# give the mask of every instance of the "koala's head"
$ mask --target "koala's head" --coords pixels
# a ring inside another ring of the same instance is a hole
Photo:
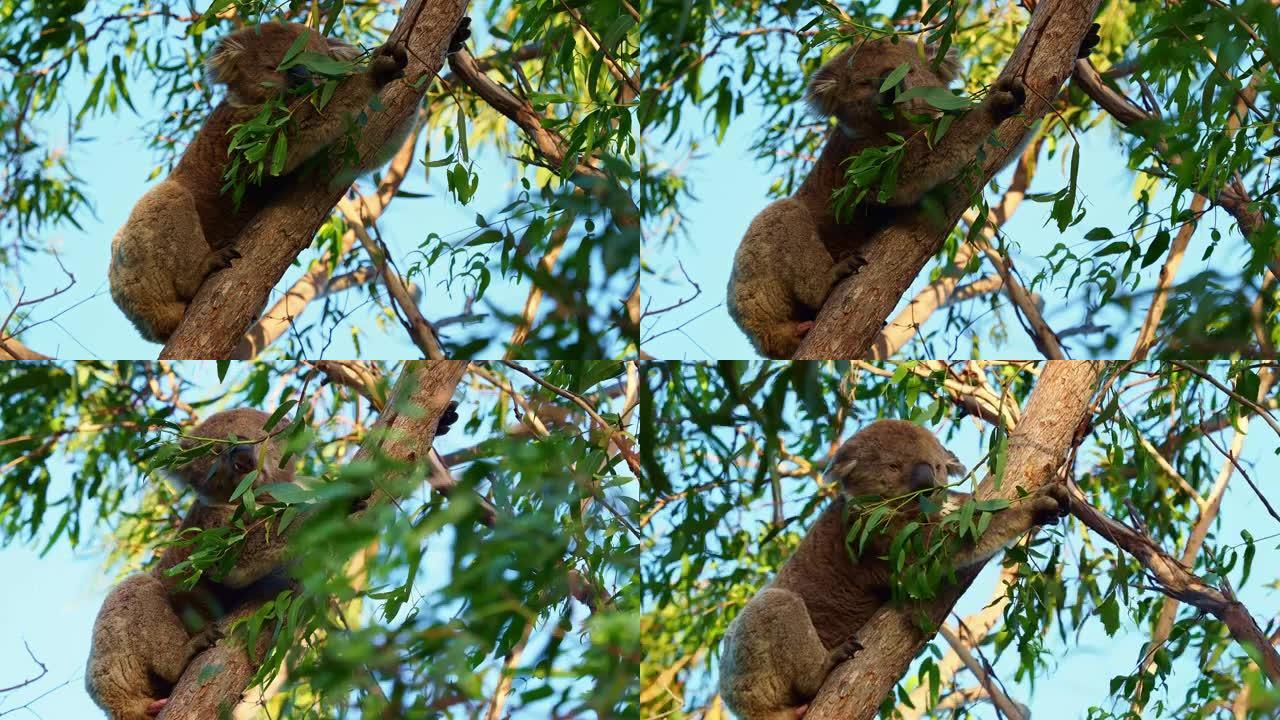
[[[899,420],[877,420],[864,428],[843,443],[832,458],[825,473],[828,480],[839,484],[841,494],[847,497],[872,496],[884,498],[896,497],[911,492],[945,487],[949,475],[964,475],[965,469],[953,453],[944,448],[932,432],[910,422]]]
[[[959,72],[959,57],[952,51],[942,58],[936,71],[932,66],[937,49],[908,39],[899,39],[895,44],[890,36],[860,43],[841,52],[822,66],[812,77],[808,86],[807,99],[817,113],[836,118],[848,133],[877,132],[910,127],[910,122],[903,111],[911,115],[936,115],[937,111],[919,98],[894,104],[895,90],[879,91],[885,80],[896,68],[907,62],[909,72],[896,87],[903,91],[916,87],[947,87]]]
[[[359,49],[337,40],[327,38],[303,24],[272,22],[245,28],[232,33],[219,40],[206,62],[210,83],[226,85],[228,102],[236,106],[259,106],[271,97],[308,85],[311,79],[310,71],[303,65],[295,65],[282,72],[278,67],[300,34],[308,34],[304,51],[325,54],[339,60],[351,60],[362,54]]]
[[[293,467],[280,468],[281,448],[277,442],[270,440],[264,443],[250,444],[233,444],[226,442],[215,442],[212,452],[201,456],[189,463],[167,470],[175,481],[193,488],[205,503],[225,503],[246,475],[256,469],[260,471],[254,482],[255,487],[273,483],[292,482],[294,475]],[[185,450],[213,440],[259,440],[268,436],[264,426],[269,418],[268,414],[250,408],[241,408],[215,413],[199,424],[178,442]],[[266,445],[263,466],[259,467],[259,459]],[[286,424],[288,420],[281,420],[280,425]]]

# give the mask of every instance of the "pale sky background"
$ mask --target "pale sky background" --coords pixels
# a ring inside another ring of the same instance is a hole
[[[1131,621],[1123,598],[1119,598],[1121,630],[1108,638],[1098,617],[1090,618],[1087,628],[1064,644],[1053,630],[1045,640],[1050,666],[1042,671],[1035,687],[1015,679],[1016,648],[1010,647],[993,667],[1012,698],[1029,706],[1035,720],[1085,720],[1092,705],[1119,713],[1128,709],[1127,702],[1115,702],[1108,693],[1111,677],[1130,673],[1136,666],[1150,632]],[[1239,564],[1230,577],[1240,599],[1263,627],[1280,615],[1280,592],[1268,585],[1276,581],[1275,569],[1280,567],[1280,523],[1269,515],[1238,473],[1229,485],[1216,526],[1202,553],[1241,543],[1240,529],[1248,529],[1255,538],[1257,551],[1248,585],[1239,586]],[[1280,438],[1257,417],[1251,423],[1240,462],[1274,505],[1280,504],[1280,493],[1266,480],[1280,476]],[[930,427],[970,470],[982,466],[990,433],[989,425],[972,418],[953,423],[948,421]],[[999,574],[999,559],[991,561],[954,609],[962,617],[986,607]],[[1069,598],[1073,597],[1078,555],[1082,546],[1078,521],[1064,522],[1057,527],[1069,529],[1060,554]],[[1189,650],[1174,666],[1168,697],[1176,706],[1191,683],[1200,677],[1194,650]],[[709,698],[718,679],[719,647],[692,675],[685,697]],[[786,517],[794,516],[815,490],[809,478],[783,478]],[[745,514],[731,513],[725,523],[743,517],[743,530],[758,539],[771,514],[767,498]],[[1091,439],[1082,448],[1078,463],[1081,473],[1098,462],[1096,447]],[[972,705],[973,718],[995,720],[996,714],[988,703]],[[718,489],[703,492],[707,506],[734,501]],[[671,515],[665,512],[656,517],[653,532],[660,538]],[[968,670],[957,674],[960,686],[977,684]],[[1208,464],[1214,474],[1224,461],[1220,454],[1212,453]],[[786,412],[790,426],[801,423],[791,402]],[[851,423],[845,438],[872,419],[868,417]],[[1095,545],[1109,550],[1113,547],[1095,535],[1090,536]],[[708,552],[716,553],[715,534],[708,535]],[[1148,708],[1145,718],[1175,718],[1171,713],[1158,716]],[[1215,439],[1225,446],[1231,433],[1222,431]],[[672,470],[680,465],[679,457],[665,458]],[[994,650],[983,648],[986,659],[995,661]],[[1137,599],[1143,592],[1130,588],[1130,599]],[[944,653],[949,648],[943,640],[934,641]],[[709,478],[689,478],[685,480],[693,485]],[[1098,574],[1104,574],[1110,566],[1104,560]],[[1105,578],[1099,584],[1105,592],[1108,583]],[[906,677],[914,678],[915,663]],[[821,466],[826,458],[811,458]],[[1164,549],[1181,554],[1181,547]],[[1048,544],[1039,549],[1047,554]]]
[[[748,95],[744,114],[733,119],[722,144],[717,146],[712,102],[702,109],[686,103],[679,132],[665,144],[653,141],[652,162],[667,167],[677,163],[694,198],[681,201],[686,237],[656,241],[647,235],[643,260],[653,272],[641,275],[646,309],[666,308],[695,295],[695,290],[684,278],[676,262],[680,262],[702,294],[672,312],[643,318],[642,346],[654,358],[684,360],[759,358],[723,305],[734,253],[752,218],[773,199],[767,191],[785,172],[757,159],[751,145],[769,123],[758,100]],[[1108,226],[1117,234],[1132,221],[1133,175],[1126,167],[1126,156],[1111,129],[1104,127],[1081,134],[1080,193],[1088,212],[1082,222],[1061,234],[1049,218],[1050,204],[1025,200],[1002,229],[1022,249],[1012,257],[1025,284],[1047,266],[1040,258],[1061,241],[1078,254],[1094,253],[1108,243],[1085,241],[1083,235],[1096,226]],[[1000,295],[1009,340],[996,344],[988,335],[994,323],[985,297],[958,306],[977,319],[971,324],[958,320],[948,328],[945,309],[935,312],[921,331],[933,341],[928,352],[918,342],[904,347],[898,358],[963,359],[970,357],[975,332],[981,340],[981,358],[1044,359],[1016,319],[1006,296]],[[1120,337],[1118,348],[1102,357],[1128,357],[1150,297],[1139,297],[1136,315],[1128,316],[1113,307],[1090,315],[1079,282],[1068,296],[1064,288],[1073,268],[1069,263],[1060,274],[1061,280],[1036,289],[1046,301],[1045,320],[1058,333],[1092,320]],[[1227,213],[1215,208],[1205,216],[1193,237],[1177,278],[1180,283],[1211,267],[1230,274],[1243,266],[1249,251]],[[1068,183],[1069,139],[1049,161],[1044,148],[1029,193],[1057,191]],[[703,87],[713,87],[726,66],[733,75],[742,67],[742,55],[727,42],[703,76]],[[932,259],[889,317],[893,318],[929,280],[928,273],[938,265]],[[1072,358],[1088,358],[1083,337],[1064,338],[1063,345]],[[1143,270],[1138,292],[1151,290],[1163,259]],[[1208,262],[1201,259],[1214,226],[1224,237]],[[998,176],[1001,193],[985,192],[990,203],[997,202],[1013,173],[1012,166]],[[995,272],[985,257],[977,271],[964,277],[964,284]],[[783,58],[796,56],[800,45],[789,35],[780,47]],[[1152,201],[1153,212],[1168,209],[1169,193],[1161,193]],[[1144,249],[1156,235],[1154,226],[1140,236]],[[692,141],[699,147],[693,159],[686,158]]]
[[[34,542],[11,541],[0,547],[0,578],[6,578],[6,587],[0,593],[0,688],[15,685],[40,673],[22,645],[26,642],[39,660],[48,666],[48,674],[27,688],[0,695],[0,714],[32,701],[31,713],[15,713],[13,717],[36,717],[54,720],[103,717],[83,688],[84,667],[88,657],[93,621],[107,592],[122,576],[121,569],[105,567],[109,528],[87,524],[81,546],[72,551],[64,535],[44,558],[39,553],[51,528],[47,524]],[[400,616],[415,608],[426,614],[446,617],[453,607],[433,603],[432,593],[449,583],[453,534],[449,527],[427,541],[423,566],[412,594],[415,602],[407,603]],[[468,434],[465,427],[466,414],[475,409],[477,400],[468,400],[466,386],[459,386],[461,420],[433,444],[443,454],[473,445],[485,436]],[[186,362],[180,373],[197,384],[182,395],[187,402],[217,394],[219,386],[213,362],[203,362],[198,369]],[[573,610],[574,630],[565,635],[557,668],[570,663],[585,646],[587,638],[577,631],[589,611],[575,601]],[[50,466],[54,473],[49,498],[57,498],[69,488],[69,473],[73,468],[59,452]],[[545,720],[554,697],[534,703],[512,717]],[[530,641],[527,657],[550,640],[541,626]],[[515,693],[543,685],[544,679],[516,679]],[[365,602],[364,617],[372,617],[382,605],[381,601]],[[227,377],[228,388],[238,379],[234,364]],[[570,680],[559,676],[552,682],[558,691]],[[485,670],[500,666],[501,659],[488,658]],[[583,692],[592,685],[588,680],[578,680]],[[277,405],[274,400],[262,410],[270,413]],[[518,388],[524,386],[523,378],[512,378]],[[123,507],[136,510],[137,498]],[[205,415],[223,407],[217,406],[203,409]],[[634,486],[624,491],[634,494]]]
[[[86,126],[72,152],[76,171],[86,183],[96,214],[78,216],[82,231],[67,223],[41,234],[41,239],[59,251],[64,265],[77,279],[71,290],[38,306],[32,320],[56,318],[20,336],[31,349],[59,358],[88,359],[155,359],[162,346],[144,341],[111,300],[106,279],[111,239],[137,200],[160,179],[148,180],[160,157],[147,149],[143,121],[165,111],[145,82],[131,85],[137,116],[122,102],[120,113],[86,120]],[[422,259],[417,246],[433,231],[452,244],[467,242],[475,231],[478,212],[494,223],[502,209],[523,190],[513,174],[518,164],[488,144],[481,150],[472,138],[471,152],[480,178],[479,189],[468,206],[459,205],[449,193],[444,167],[432,168],[429,182],[424,180],[423,141],[420,137],[414,165],[400,189],[429,198],[397,197],[377,224],[402,274]],[[319,354],[327,335],[312,333],[317,351],[307,357],[394,359],[417,358],[423,356],[397,321],[372,304],[361,289],[330,296],[332,305],[348,316],[332,333],[332,343]],[[11,271],[0,278],[0,303],[10,308],[25,285],[27,299],[43,296],[68,283],[52,257],[27,255],[28,263],[16,279]],[[457,283],[447,288],[449,260],[446,254],[418,283],[425,296],[418,306],[430,321],[462,314],[469,285]],[[492,315],[492,304],[509,313],[520,313],[531,284],[500,278],[496,264],[489,289],[473,311]],[[487,320],[478,325],[452,326],[441,329],[445,343],[480,334],[476,328],[490,327],[495,341],[485,356],[498,352],[511,333],[511,326]],[[51,113],[36,124],[49,144],[66,146],[65,113]],[[89,83],[79,71],[73,72],[63,92],[76,111],[88,93]],[[474,35],[467,47],[480,56],[494,47],[478,11],[473,18]],[[304,272],[305,265],[293,265],[273,291],[268,307]],[[322,301],[313,301],[295,323],[301,329],[320,320]],[[619,276],[605,294],[619,302],[632,290],[628,280]],[[444,157],[443,133],[430,136],[433,161]],[[288,338],[281,338],[271,345],[264,357],[278,357]],[[364,331],[357,348],[350,331],[356,325]],[[511,222],[517,238],[529,221]],[[308,264],[317,254],[309,248],[300,257]],[[367,191],[373,187],[369,173],[359,183]],[[448,109],[445,126],[454,125],[454,110]],[[546,299],[539,310],[544,313],[556,306]],[[488,253],[495,259],[502,250],[499,243]],[[168,31],[177,37],[183,28],[174,24]],[[591,264],[603,276],[597,257]],[[362,250],[356,257],[369,264]],[[570,243],[582,229],[580,222]]]

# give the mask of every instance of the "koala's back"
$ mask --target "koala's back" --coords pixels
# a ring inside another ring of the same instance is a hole
[[[787,589],[803,598],[811,620],[824,646],[830,650],[850,639],[889,598],[889,570],[886,562],[878,558],[870,542],[857,564],[853,562],[845,548],[844,499],[837,499],[823,512],[800,545],[769,586]]]

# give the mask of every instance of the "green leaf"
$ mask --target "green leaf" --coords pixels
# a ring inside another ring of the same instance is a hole
[[[1087,232],[1084,236],[1086,240],[1093,241],[1112,239],[1114,235],[1110,229],[1105,227],[1095,227]]]
[[[274,176],[279,176],[284,169],[287,157],[287,135],[281,132],[277,137],[273,150],[270,170],[270,174]]]
[[[1122,253],[1128,251],[1131,246],[1125,241],[1115,241],[1102,248],[1096,255],[1099,256],[1104,256]]]
[[[911,88],[900,94],[895,100],[895,104],[905,103],[913,99],[920,98],[933,107],[940,110],[957,110],[970,107],[973,103],[970,99],[959,96],[947,88],[932,86]]]
[[[312,31],[308,30],[299,34],[298,36],[286,52],[277,69],[280,70],[285,70],[292,66],[293,61],[300,55],[306,46]]]
[[[1119,605],[1114,594],[1110,594],[1102,604],[1098,606],[1097,612],[1103,624],[1106,633],[1108,637],[1114,636],[1120,625],[1119,618]]]
[[[1141,267],[1144,268],[1154,263],[1163,256],[1170,246],[1170,234],[1168,229],[1162,227],[1157,233],[1156,237],[1148,248],[1142,260]]]
[[[907,74],[912,66],[909,62],[904,62],[893,70],[885,79],[879,88],[879,92],[884,92],[896,86]]]

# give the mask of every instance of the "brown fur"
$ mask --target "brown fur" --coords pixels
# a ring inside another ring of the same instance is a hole
[[[838,484],[841,496],[825,509],[773,581],[750,600],[726,632],[721,658],[720,692],[728,706],[744,720],[790,719],[815,696],[830,671],[861,649],[855,638],[859,630],[890,598],[890,571],[886,558],[890,541],[907,522],[921,519],[912,502],[896,513],[882,532],[872,534],[856,562],[844,543],[849,530],[844,511],[854,498],[870,496],[892,498],[923,489],[941,499],[947,476],[964,473],[963,465],[927,430],[906,421],[879,419],[842,444],[828,467],[827,477]],[[958,554],[954,563],[958,569],[983,562],[1034,525],[1056,518],[1065,499],[1057,491],[1035,496],[993,515],[987,530],[978,541]]]
[[[896,105],[879,91],[882,79],[903,62],[912,65],[899,87],[947,87],[960,69],[954,57],[943,58],[937,71],[932,69],[932,50],[923,51],[912,41],[883,38],[844,50],[820,68],[810,81],[806,97],[816,111],[839,121],[826,140],[821,156],[795,194],[768,205],[751,223],[735,256],[727,297],[728,312],[764,357],[791,358],[835,284],[865,264],[860,254],[865,241],[919,203],[926,192],[958,176],[996,126],[1018,110],[1026,93],[1020,84],[995,87],[981,104],[955,120],[941,140],[930,148],[907,115],[936,114],[920,98]],[[832,206],[832,192],[846,184],[844,162],[866,149],[889,144],[888,131],[909,137],[894,191],[883,205],[869,199],[852,209],[853,222],[837,222]],[[891,106],[892,116],[885,119],[880,110]]]
[[[286,542],[263,524],[252,525],[238,559],[226,575],[215,580],[204,576],[190,590],[179,587],[179,580],[165,572],[190,557],[192,545],[166,546],[153,570],[128,577],[109,592],[96,619],[85,681],[89,694],[112,720],[145,720],[148,708],[165,698],[192,659],[220,636],[218,620],[249,599],[277,592],[289,583],[281,571]],[[293,481],[292,468],[280,468],[281,449],[270,440],[265,445],[229,446],[216,454],[206,455],[171,472],[173,479],[194,489],[198,496],[182,522],[181,531],[202,530],[228,525],[236,508],[226,500],[250,470],[260,470],[254,486]],[[244,440],[266,438],[263,427],[269,416],[256,410],[238,409],[213,414],[179,444],[190,448],[200,441],[192,438],[225,439],[231,435]],[[264,450],[263,463],[258,467],[259,453]]]
[[[275,69],[301,32],[310,32],[305,50],[350,60],[360,54],[356,48],[324,37],[299,24],[269,23],[234,32],[220,40],[207,62],[210,82],[226,86],[227,97],[214,109],[170,175],[141,198],[113,240],[109,279],[113,299],[146,340],[165,343],[182,319],[187,306],[208,275],[226,267],[239,256],[234,245],[240,233],[288,180],[266,177],[261,186],[247,188],[237,211],[230,193],[222,194],[232,126],[254,116],[271,96],[281,94],[289,84],[287,76]],[[399,76],[408,59],[402,45],[379,48],[367,71],[348,81],[359,86],[358,92],[343,94],[318,112],[310,102],[296,101],[282,176],[287,175],[344,135],[350,123],[384,85]],[[401,139],[412,126],[412,116],[400,133]]]

